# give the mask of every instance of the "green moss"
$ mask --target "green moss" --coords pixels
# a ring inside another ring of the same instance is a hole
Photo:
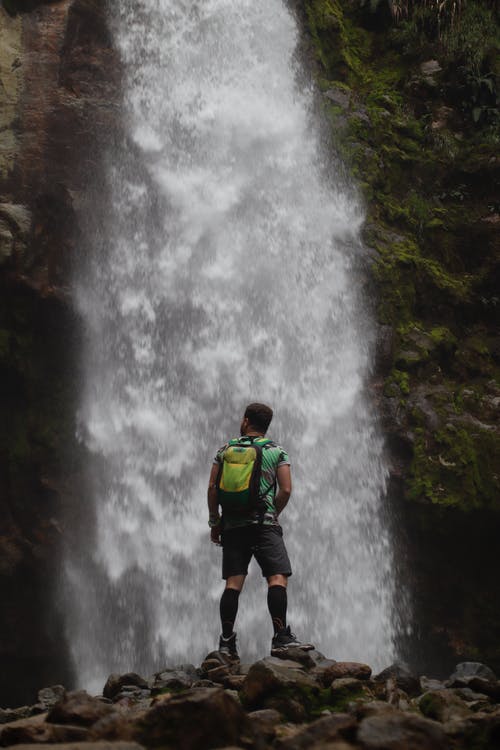
[[[320,715],[326,710],[333,712],[343,712],[347,709],[349,704],[357,700],[366,699],[365,691],[361,688],[347,687],[343,690],[332,691],[330,687],[323,689],[310,687],[303,685],[297,684],[287,688],[281,688],[267,698],[266,703],[271,702],[273,706],[279,705],[281,712],[290,720],[295,720],[293,704],[288,714],[287,709],[287,703],[294,700],[303,707],[308,719],[313,719]]]
[[[414,458],[408,483],[408,498],[414,500],[425,500],[445,506],[452,506],[465,510],[484,507],[500,509],[499,481],[495,466],[500,465],[500,439],[496,432],[478,428],[455,427],[451,424],[445,429],[438,432],[432,437],[432,447],[429,443],[429,437],[423,427],[418,427],[415,432]]]
[[[393,385],[396,385],[397,389],[396,393],[398,392],[405,396],[409,395],[410,388],[409,374],[406,372],[398,368],[394,368],[392,371],[390,376],[386,379],[384,389],[384,394],[390,397],[395,394],[391,390]]]

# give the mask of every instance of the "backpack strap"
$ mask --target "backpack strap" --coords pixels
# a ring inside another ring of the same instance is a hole
[[[261,493],[260,488],[261,467],[262,461],[262,449],[266,446],[274,442],[268,438],[260,438],[256,437],[251,439],[251,443],[257,451],[259,465],[258,472],[258,477],[259,487],[256,488],[255,497],[257,498],[255,511],[258,513],[258,518],[259,524],[263,524],[264,517],[266,510],[262,501],[270,490],[274,487],[276,487],[277,481],[276,476],[274,479]],[[258,440],[261,442],[256,442]]]

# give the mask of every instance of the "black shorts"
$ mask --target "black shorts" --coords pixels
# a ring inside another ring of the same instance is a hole
[[[222,536],[223,557],[222,562],[222,578],[226,579],[231,576],[247,574],[249,563],[253,554],[261,568],[263,577],[281,574],[287,576],[293,575],[287,551],[284,544],[282,527],[277,525],[254,524],[223,531]]]

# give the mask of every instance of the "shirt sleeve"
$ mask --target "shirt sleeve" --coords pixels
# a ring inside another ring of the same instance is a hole
[[[291,464],[288,453],[283,448],[279,447],[280,449],[280,453],[278,458],[278,462],[277,466],[290,465],[292,465]]]
[[[227,446],[227,444],[218,449],[213,461],[214,464],[221,464],[222,462],[222,455]]]

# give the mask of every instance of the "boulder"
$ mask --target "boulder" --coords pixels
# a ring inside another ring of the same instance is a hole
[[[348,662],[336,662],[325,670],[322,675],[321,679],[324,685],[328,685],[334,680],[344,678],[353,678],[363,680],[370,679],[372,671],[368,665],[360,663]]]
[[[91,726],[104,717],[112,713],[116,710],[113,706],[89,695],[84,691],[75,691],[66,694],[49,712],[47,716],[47,722],[59,724],[72,724],[86,726]]]
[[[450,686],[462,686],[453,684],[463,680],[464,684],[469,679],[476,677],[482,678],[492,682],[496,682],[496,674],[487,666],[478,662],[463,662],[456,665],[455,670],[449,679]]]
[[[394,706],[384,701],[373,700],[371,701],[359,703],[355,706],[354,713],[356,717],[359,721],[367,717],[390,713],[396,710]]]
[[[195,688],[158,703],[143,714],[136,724],[134,735],[136,740],[148,747],[176,748],[174,750],[205,750],[210,748],[249,743],[254,736],[254,728],[240,704],[220,688]]]
[[[33,723],[26,723],[17,722],[4,726],[0,734],[0,746],[9,746],[18,745],[23,743],[32,744],[63,743],[78,741],[85,742],[88,736],[88,729],[80,726],[51,724],[45,722]]]
[[[418,703],[421,712],[428,718],[443,722],[466,718],[471,715],[471,710],[462,699],[451,690],[444,689],[440,690],[429,691],[419,698]]]
[[[338,740],[354,738],[356,727],[356,720],[352,715],[341,713],[323,717],[313,722],[300,730],[292,736],[282,740],[279,744],[279,748],[286,750],[309,750],[312,746],[316,747],[320,743],[328,743]]]
[[[264,707],[264,700],[270,697],[285,693],[290,698],[299,698],[303,696],[304,692],[310,691],[319,692],[319,687],[315,680],[302,669],[298,663],[273,657],[268,657],[252,665],[243,685],[243,701],[251,708],[259,708]]]
[[[476,714],[466,719],[450,721],[442,726],[450,740],[450,746],[459,748],[485,750],[496,750],[500,745],[500,711],[486,714]]]
[[[495,681],[495,682],[479,677],[471,677],[468,681],[467,687],[476,692],[484,694],[496,702],[500,701],[500,681]]]
[[[437,60],[432,60],[432,59],[421,63],[420,67],[421,73],[425,76],[433,76],[442,71],[441,66]]]
[[[38,692],[38,700],[45,710],[52,708],[56,703],[63,699],[66,693],[65,689],[61,684],[49,687],[43,688]]]
[[[147,709],[141,710],[134,706],[133,708],[125,713],[124,711],[116,711],[102,718],[91,727],[89,731],[89,740],[94,741],[131,741],[136,740],[137,724],[145,714]]]
[[[391,678],[394,682],[395,686],[406,693],[411,696],[416,696],[420,694],[420,684],[419,679],[412,674],[404,664],[394,663],[374,677],[375,682],[385,683]]]
[[[324,92],[324,97],[343,110],[348,110],[350,105],[350,91],[344,89],[337,86],[333,86]]]
[[[158,691],[167,689],[176,690],[189,689],[197,679],[198,675],[195,669],[184,669],[182,665],[180,668],[167,669],[155,675],[152,685],[152,690],[153,694]]]
[[[254,725],[258,733],[268,742],[272,742],[276,735],[276,727],[282,720],[282,716],[277,710],[271,709],[261,709],[249,713],[248,717]]]
[[[331,680],[327,679],[326,682],[323,678],[324,673],[332,666],[337,663],[335,660],[325,658],[317,662],[317,663],[313,668],[309,670],[309,673],[322,684],[326,685],[330,684]]]
[[[122,690],[124,686],[131,686],[146,689],[149,687],[147,681],[139,675],[135,673],[127,673],[122,675],[114,674],[109,675],[103,690],[103,696],[111,700],[113,700]]]
[[[206,656],[200,668],[201,676],[214,682],[219,684],[223,684],[226,677],[232,674],[240,674],[240,664],[239,659],[233,659],[217,651],[213,651]]]
[[[357,740],[363,747],[372,750],[448,750],[448,744],[445,733],[441,725],[433,721],[414,715],[395,711],[392,713],[388,713],[363,719],[357,733]]]
[[[325,656],[314,649],[293,648],[293,652],[291,649],[273,649],[273,658],[278,658],[287,661],[293,661],[303,666],[308,669],[313,669],[318,665],[325,661]]]
[[[224,682],[224,687],[228,689],[236,690],[237,691],[241,690],[245,681],[246,677],[245,675],[229,675]]]
[[[444,689],[446,685],[442,681],[424,676],[420,676],[420,685],[422,693],[433,690],[437,690]]]
[[[28,728],[27,731],[31,731],[30,727],[36,727],[44,724],[46,716],[42,714],[31,717],[11,720],[0,726],[0,746],[5,746],[9,744],[13,744],[15,743],[10,743],[4,738],[8,738],[9,733],[13,731],[12,736],[14,736],[16,731],[21,729]],[[7,709],[6,713],[11,713],[11,711]],[[36,733],[37,730],[32,730]]]
[[[358,700],[371,700],[375,697],[368,688],[366,682],[353,678],[346,677],[333,680],[330,687],[331,693],[331,702],[337,709],[346,707],[350,704]]]
[[[23,706],[14,709],[8,708],[4,709],[0,709],[0,725],[16,721],[21,719],[28,718],[31,716],[30,706]]]

